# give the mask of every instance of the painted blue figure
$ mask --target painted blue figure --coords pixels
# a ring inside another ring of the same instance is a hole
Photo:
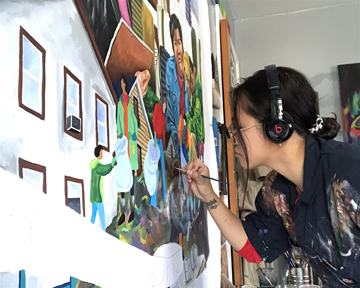
[[[184,53],[182,33],[180,22],[176,15],[172,14],[170,18],[170,31],[174,55],[167,60],[166,67],[166,80],[167,94],[165,98],[167,106],[165,114],[166,118],[167,131],[171,131],[173,136],[176,151],[179,155],[181,166],[185,166],[187,162],[185,154],[187,158],[187,153],[182,153],[182,147],[185,143],[186,135],[186,114],[189,110],[190,102],[189,104],[188,87],[184,75]]]

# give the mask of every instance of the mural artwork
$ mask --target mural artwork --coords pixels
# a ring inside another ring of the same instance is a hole
[[[16,287],[20,288],[33,287],[39,287],[42,285],[43,279],[41,276],[36,276],[32,275],[30,278],[27,274],[25,270],[22,270],[17,273],[5,272],[6,273],[0,272],[0,287]],[[78,279],[73,277],[69,277],[69,281],[56,286],[53,288],[101,288],[101,287]]]
[[[204,160],[204,141],[205,137],[201,69],[201,39],[199,0],[104,0],[100,6],[98,0],[60,0],[50,4],[48,12],[46,1],[25,1],[26,5],[15,6],[6,0],[0,10],[3,20],[15,19],[6,33],[19,50],[10,67],[17,67],[8,72],[17,77],[8,94],[17,96],[5,101],[1,110],[8,125],[1,124],[2,137],[0,147],[4,153],[0,157],[0,167],[22,178],[49,196],[50,194],[106,233],[152,256],[164,245],[173,243],[182,249],[182,275],[170,285],[186,288],[204,271],[209,255],[206,208],[192,192],[184,175],[176,169],[197,158]],[[80,287],[72,277],[70,282],[63,287]],[[29,23],[11,15],[29,15]],[[49,18],[34,17],[38,15],[55,14]],[[14,134],[20,126],[22,133]],[[46,147],[39,151],[39,143]]]
[[[344,141],[350,143],[352,143],[356,145],[360,145],[360,80],[360,63],[353,63],[355,64],[338,65],[339,81],[340,86],[341,104],[343,119]]]

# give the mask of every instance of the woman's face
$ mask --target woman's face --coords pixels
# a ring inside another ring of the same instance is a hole
[[[238,124],[240,127],[240,129],[245,129],[244,131],[240,131],[247,149],[247,151],[249,162],[249,170],[259,166],[265,165],[266,161],[268,158],[272,144],[266,137],[263,132],[263,128],[261,124],[255,120],[255,119],[239,109],[238,114]],[[242,167],[246,169],[247,167],[245,153],[239,141],[239,137],[235,135],[235,155],[239,160]],[[237,130],[236,133],[240,133]]]

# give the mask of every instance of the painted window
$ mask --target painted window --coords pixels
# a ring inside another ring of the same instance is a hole
[[[19,106],[28,112],[43,120],[45,119],[45,51],[41,45],[22,27],[20,26],[19,68],[19,81],[18,90]]]
[[[67,176],[65,176],[65,203],[68,207],[72,209],[81,215],[85,216],[85,208],[84,189],[83,180]]]
[[[135,116],[137,120],[138,126],[138,128],[140,128],[140,124],[139,109],[139,103],[137,98],[135,96],[133,99],[133,107]]]
[[[81,82],[68,68],[64,66],[64,101],[65,105],[64,116],[64,129],[65,133],[81,141],[83,140],[83,131],[82,126],[83,128],[82,109],[82,89]],[[76,121],[80,123],[79,127],[79,131],[74,131],[67,129],[67,118],[72,115],[75,117]]]
[[[46,167],[41,165],[30,162],[25,160],[21,158],[19,158],[19,177],[27,182],[36,188],[42,191],[46,194],[47,193],[46,188]]]
[[[96,95],[96,145],[102,145],[104,149],[108,152],[110,151],[109,146],[109,128],[108,107],[108,103],[106,103],[97,93]]]

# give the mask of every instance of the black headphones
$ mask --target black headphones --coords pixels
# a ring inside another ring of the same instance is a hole
[[[291,116],[287,113],[283,111],[282,99],[280,92],[280,82],[277,69],[275,65],[270,65],[265,67],[265,70],[267,79],[268,87],[271,93],[270,104],[271,114],[266,117],[263,124],[264,129],[265,133],[270,140],[275,143],[278,144],[288,140],[294,131],[294,122]]]

